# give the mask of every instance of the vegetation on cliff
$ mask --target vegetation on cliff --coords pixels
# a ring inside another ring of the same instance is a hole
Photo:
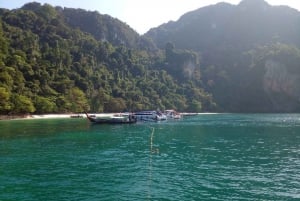
[[[150,38],[161,48],[166,41],[173,43],[177,48],[190,50],[197,53],[201,56],[200,63],[201,80],[203,84],[203,88],[212,95],[218,107],[222,111],[239,112],[300,112],[300,49],[300,14],[297,10],[284,6],[272,6],[263,0],[243,0],[237,5],[233,5],[226,3],[220,3],[195,10],[185,14],[177,21],[164,24],[156,28],[152,29],[145,35]]]
[[[159,51],[151,41],[140,36],[125,24],[108,16],[103,16],[96,12],[89,12],[78,9],[63,9],[59,7],[55,8],[48,4],[30,3],[17,10],[0,10],[1,21],[0,26],[0,114],[37,113],[80,112],[85,110],[96,112],[135,111],[145,109],[159,109],[172,108],[182,111],[194,111],[198,112],[213,109],[215,105],[210,94],[204,91],[198,80],[177,80],[163,68],[166,64],[164,50]]]

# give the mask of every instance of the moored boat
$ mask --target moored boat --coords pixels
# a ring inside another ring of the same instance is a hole
[[[168,119],[180,119],[182,117],[181,114],[174,110],[170,109],[171,110],[165,110],[164,114],[166,115]]]
[[[82,118],[85,117],[80,114],[74,114],[69,116],[71,117],[69,118]]]
[[[144,121],[160,121],[167,120],[167,119],[166,115],[158,111],[142,111],[134,113],[135,116],[137,120]]]
[[[97,124],[129,124],[136,123],[137,121],[136,117],[131,113],[126,113],[110,116],[102,117],[98,117],[94,115],[88,115],[86,112],[86,115],[90,122]]]

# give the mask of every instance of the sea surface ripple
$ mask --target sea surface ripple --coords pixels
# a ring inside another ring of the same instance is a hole
[[[179,120],[154,123],[139,122],[133,125],[92,125],[84,119],[17,120],[11,121],[0,121],[0,200],[26,201],[31,200],[162,200],[300,200],[300,114],[207,114],[188,117]]]

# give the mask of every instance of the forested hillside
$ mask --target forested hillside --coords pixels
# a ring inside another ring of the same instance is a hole
[[[284,6],[271,6],[263,0],[243,0],[240,4],[234,5],[223,3],[205,7],[185,14],[177,22],[170,22],[162,25],[149,31],[146,36],[152,38],[159,47],[163,48],[166,41],[170,42],[178,48],[191,50],[201,55],[200,65],[201,79],[206,90],[213,95],[214,99],[219,107],[225,111],[238,112],[300,112],[300,14],[297,10]]]
[[[145,109],[161,109],[172,108],[182,111],[192,111],[196,112],[216,110],[216,106],[211,95],[202,88],[201,81],[194,75],[185,80],[184,74],[177,75],[178,70],[172,74],[163,67],[168,66],[164,50],[160,50],[147,38],[140,36],[127,25],[114,18],[94,12],[90,12],[79,9],[71,9],[51,6],[47,4],[30,3],[17,10],[0,9],[0,114],[48,113],[77,112],[89,111],[96,112],[108,112],[135,111]],[[182,55],[180,62],[195,66],[192,72],[200,73],[197,61],[197,54],[191,51],[180,51],[170,50],[178,55]],[[168,62],[172,63],[175,58],[168,56]]]
[[[201,8],[185,14],[177,21],[164,24],[141,36],[120,20],[99,13],[76,9],[56,7],[46,4],[30,3],[16,10],[0,9],[0,114],[48,113],[81,112],[85,111],[100,112],[113,112],[158,109],[162,110],[171,108],[180,111],[201,112],[205,111],[238,112],[300,112],[300,12],[285,6],[271,6],[262,0],[244,0],[238,5],[222,3]]]

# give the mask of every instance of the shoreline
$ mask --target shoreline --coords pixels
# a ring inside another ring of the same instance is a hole
[[[50,114],[36,115],[26,114],[28,115],[0,115],[0,121],[3,120],[17,120],[34,119],[42,119],[59,118],[69,118],[71,117],[69,116],[73,114]]]
[[[70,118],[86,118],[86,117],[85,113],[75,113],[77,114],[71,113],[67,113],[69,114],[35,114],[17,115],[0,115],[0,121],[3,120],[24,120],[29,119],[27,120],[34,119],[53,119]],[[93,114],[97,116],[110,116],[116,114],[115,112],[114,114],[108,113],[90,113],[88,114]]]
[[[33,114],[15,115],[0,115],[0,121],[3,120],[24,120],[29,119],[27,120],[34,119],[51,119],[70,118],[87,118],[85,113],[69,113],[65,114]],[[90,115],[94,115],[98,117],[110,117],[114,115],[123,114],[121,113],[87,113]],[[183,113],[180,113],[183,117],[186,116],[205,115],[210,114],[219,114],[217,113],[193,113],[181,112]]]

